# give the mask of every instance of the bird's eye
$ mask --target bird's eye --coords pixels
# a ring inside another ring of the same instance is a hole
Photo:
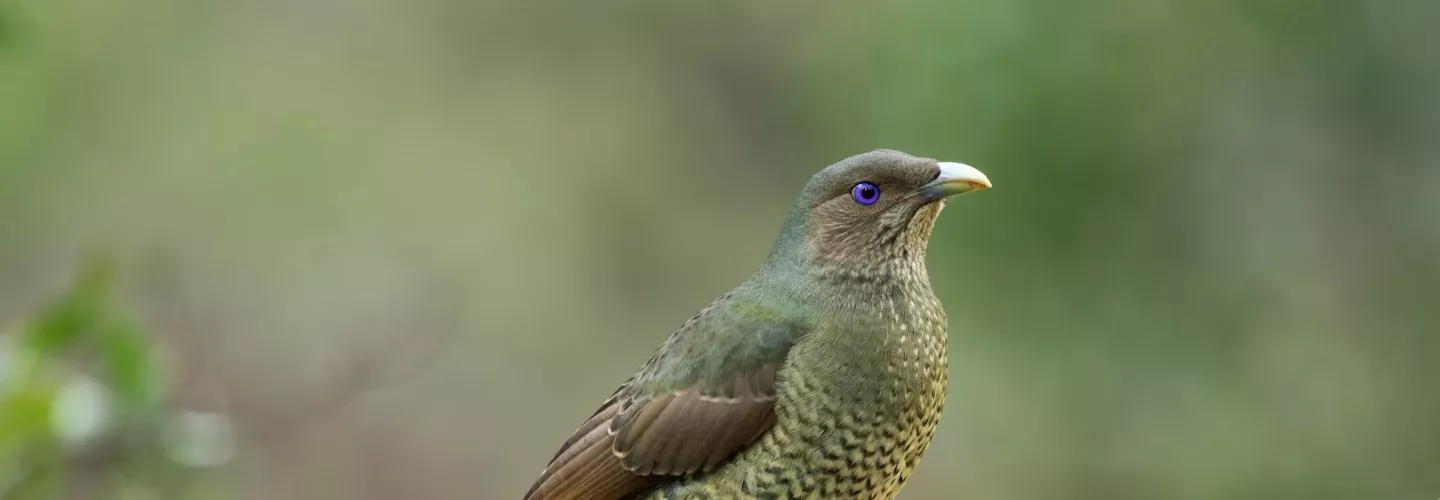
[[[852,197],[858,203],[864,205],[871,205],[877,202],[880,197],[880,190],[878,186],[869,182],[861,182],[852,187]]]

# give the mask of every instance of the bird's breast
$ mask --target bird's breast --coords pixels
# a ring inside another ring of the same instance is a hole
[[[888,315],[884,330],[851,331],[827,342],[797,346],[781,376],[775,426],[742,462],[752,464],[742,482],[763,490],[774,487],[789,493],[791,498],[891,498],[898,493],[930,443],[943,407],[947,381],[946,338],[943,313],[929,312],[897,303],[894,309],[886,307],[874,313]]]
[[[649,498],[831,498],[890,499],[897,495],[929,445],[943,408],[947,381],[946,317],[927,284],[877,287],[856,281],[856,295],[846,298],[848,306],[815,322],[812,331],[793,347],[778,377],[774,427],[722,468],[654,492]]]

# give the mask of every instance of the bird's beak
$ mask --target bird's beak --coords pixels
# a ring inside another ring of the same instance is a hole
[[[982,172],[966,164],[950,162],[938,162],[940,172],[936,179],[921,188],[921,193],[932,201],[992,187],[990,180]]]

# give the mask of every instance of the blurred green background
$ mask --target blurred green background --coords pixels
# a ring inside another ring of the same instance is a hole
[[[951,203],[930,246],[930,274],[951,318],[951,396],[937,437],[903,499],[1434,499],[1440,496],[1440,36],[1440,3],[1432,0],[972,0],[915,2],[354,0],[348,1],[0,0],[0,325],[13,328],[0,379],[0,494],[3,498],[486,499],[519,498],[564,438],[691,313],[747,276],[762,259],[792,200],[812,172],[849,155],[880,147],[979,166],[998,187]],[[95,383],[74,383],[85,372],[118,395],[112,417],[87,419]],[[99,249],[114,259],[114,290],[102,293],[104,267],[83,275],[81,258]],[[106,429],[74,445],[74,429]]]

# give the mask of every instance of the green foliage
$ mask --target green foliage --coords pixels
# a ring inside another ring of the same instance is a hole
[[[7,49],[11,46],[12,42],[13,30],[10,18],[7,10],[0,8],[0,51]]]
[[[67,292],[42,308],[23,330],[21,348],[35,358],[34,363],[39,364],[73,354],[80,347],[94,347],[102,361],[104,380],[117,397],[125,411],[140,412],[158,403],[161,396],[157,372],[151,356],[151,347],[147,334],[130,319],[112,308],[110,294],[116,266],[112,260],[99,258],[89,261]]]
[[[158,438],[171,410],[163,404],[166,391],[152,355],[152,340],[147,332],[119,310],[111,291],[117,266],[110,259],[98,258],[88,261],[67,291],[42,306],[15,331],[0,337],[4,349],[0,349],[0,499],[47,497],[43,493],[71,472],[67,464],[96,449],[120,450],[101,464],[99,475],[109,478],[111,469],[139,482],[171,482],[177,474],[175,465],[166,460]],[[67,387],[93,377],[104,387],[106,396],[97,400],[68,401],[63,407]],[[99,427],[99,433],[72,435],[77,424],[81,429]],[[76,366],[91,366],[93,374],[77,370]]]
[[[131,323],[117,320],[103,329],[102,345],[110,382],[126,411],[139,412],[146,410],[158,402],[160,396],[156,370],[150,354],[151,349],[143,332]]]
[[[108,260],[98,259],[88,263],[67,293],[42,308],[26,329],[24,341],[43,355],[60,355],[73,347],[86,336],[95,335],[107,318],[106,303],[114,272],[114,264]]]
[[[24,441],[27,436],[44,435],[48,433],[53,389],[42,384],[28,381],[21,381],[8,391],[0,404],[5,409],[0,414],[0,446],[8,447]]]

